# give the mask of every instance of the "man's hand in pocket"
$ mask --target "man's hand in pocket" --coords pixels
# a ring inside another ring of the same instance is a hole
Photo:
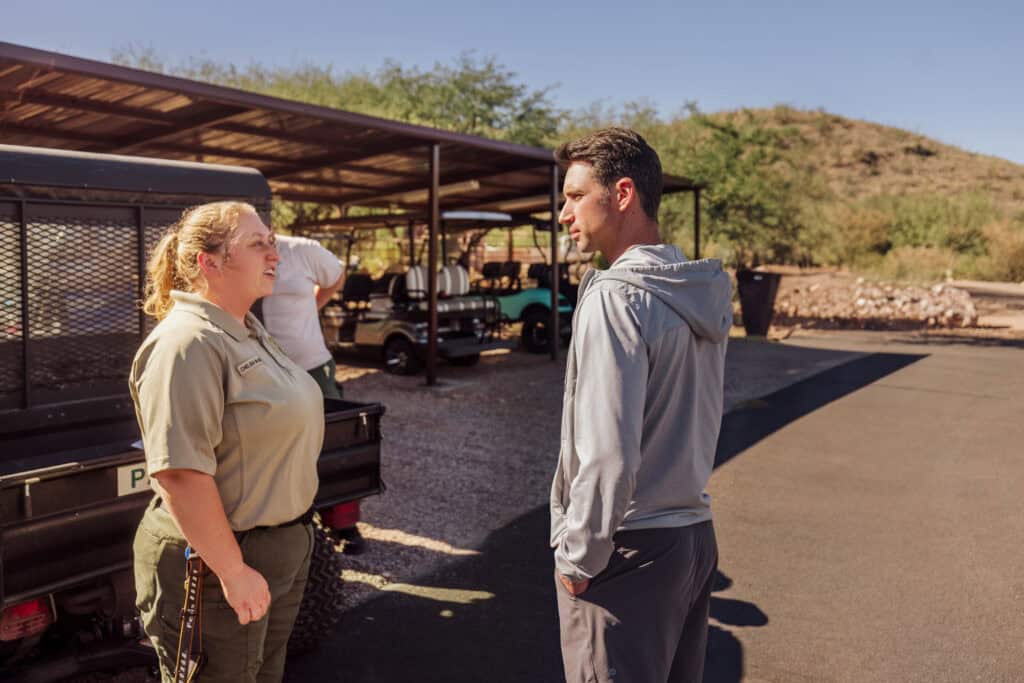
[[[561,583],[571,595],[576,596],[580,595],[588,589],[590,582],[588,578],[580,582],[576,582],[563,575],[559,574],[558,578]]]

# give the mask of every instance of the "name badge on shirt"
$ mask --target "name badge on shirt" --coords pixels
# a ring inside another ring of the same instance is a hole
[[[236,368],[239,373],[244,376],[247,373],[254,368],[263,363],[262,359],[258,357],[253,357],[239,364]]]

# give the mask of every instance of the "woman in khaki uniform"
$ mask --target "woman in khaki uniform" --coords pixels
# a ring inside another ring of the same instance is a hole
[[[161,320],[137,352],[129,382],[144,443],[148,470],[157,494],[140,523],[134,546],[138,604],[146,630],[157,651],[164,681],[173,680],[185,589],[185,548],[190,547],[202,558],[205,568],[200,620],[204,664],[197,678],[203,682],[281,681],[286,647],[304,590],[312,547],[309,514],[318,485],[316,467],[324,430],[322,398],[316,382],[286,356],[249,311],[255,300],[272,292],[278,256],[273,235],[249,204],[221,202],[191,208],[155,248],[148,265],[146,312]]]

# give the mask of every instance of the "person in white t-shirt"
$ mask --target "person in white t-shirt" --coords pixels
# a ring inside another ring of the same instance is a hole
[[[319,311],[342,286],[344,281],[344,268],[335,255],[314,240],[301,237],[278,235],[277,246],[280,258],[272,295],[263,298],[262,309],[264,326],[293,361],[308,372],[318,382],[325,397],[339,399],[341,395],[335,382],[336,363],[324,340],[319,320]]]
[[[302,237],[278,235],[277,247],[280,258],[272,294],[262,299],[262,314],[264,326],[293,361],[308,372],[318,384],[326,398],[341,399],[341,393],[335,381],[336,364],[325,342],[319,322],[319,311],[343,285],[345,278],[344,268],[335,255],[314,240]],[[338,521],[346,526],[335,529],[346,542],[346,552],[359,553],[364,547],[364,541],[356,525],[360,518],[360,504],[358,500],[345,504]]]

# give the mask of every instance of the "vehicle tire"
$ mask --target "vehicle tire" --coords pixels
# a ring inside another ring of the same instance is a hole
[[[341,577],[342,565],[342,554],[336,550],[335,542],[324,528],[314,522],[314,544],[306,587],[297,617],[288,644],[287,653],[289,657],[312,651],[331,631],[340,619],[346,607],[343,581]]]
[[[385,370],[390,373],[400,375],[412,375],[419,371],[421,364],[413,344],[406,337],[396,336],[387,341],[384,348],[384,356]]]
[[[451,365],[462,367],[468,367],[473,366],[479,363],[481,356],[479,353],[470,355],[451,358],[447,359]]]
[[[538,354],[548,352],[549,322],[549,315],[546,310],[534,309],[526,312],[523,318],[521,337],[522,345],[528,352]]]

